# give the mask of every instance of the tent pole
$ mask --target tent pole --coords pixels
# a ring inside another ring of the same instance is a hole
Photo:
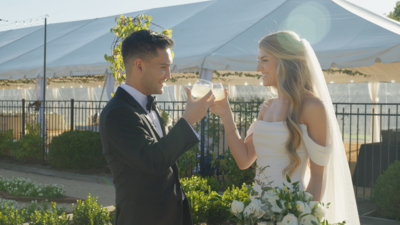
[[[41,125],[44,127],[42,129],[43,135],[42,134],[43,139],[43,164],[45,164],[46,140],[46,134],[45,115],[45,109],[46,83],[46,48],[47,24],[47,14],[45,18],[44,35],[44,59],[43,80],[43,101],[42,103],[43,115],[41,118],[43,122]]]

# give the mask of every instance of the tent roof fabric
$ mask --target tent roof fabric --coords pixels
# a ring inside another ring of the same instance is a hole
[[[132,17],[142,14],[152,15],[154,23],[166,28],[172,28],[176,44],[174,48],[175,55],[172,72],[196,71],[200,68],[217,70],[254,71],[257,65],[258,41],[266,35],[279,30],[293,30],[312,44],[323,69],[334,68],[369,68],[377,61],[384,63],[400,63],[400,24],[387,18],[377,15],[343,0],[213,0],[204,2],[145,10],[124,14]],[[47,26],[47,76],[77,76],[89,74],[105,74],[109,65],[102,56],[111,53],[111,45],[115,37],[109,30],[115,25],[114,16],[87,20],[53,24]],[[43,76],[44,34],[44,27],[38,26],[0,32],[0,79],[11,79],[32,78]],[[363,70],[379,76],[384,71],[375,68]]]

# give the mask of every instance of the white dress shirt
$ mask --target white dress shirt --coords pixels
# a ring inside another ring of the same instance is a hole
[[[155,111],[153,111],[153,110],[149,112],[146,107],[148,101],[147,96],[142,93],[136,89],[124,83],[122,83],[120,87],[129,93],[142,107],[147,113],[151,120],[154,124],[155,125],[160,136],[161,137],[163,137],[163,134],[159,119]],[[197,138],[200,139],[199,135],[196,132],[190,124],[189,124]]]
[[[161,137],[163,137],[163,134],[159,119],[155,111],[151,109],[150,113],[146,108],[146,106],[148,101],[147,96],[142,93],[136,89],[124,83],[122,83],[120,87],[129,93],[142,107],[147,113],[151,120],[154,124],[155,125],[160,136]],[[195,131],[191,125],[189,124],[197,138],[200,139],[198,134]],[[182,192],[182,200],[184,200],[184,195]]]

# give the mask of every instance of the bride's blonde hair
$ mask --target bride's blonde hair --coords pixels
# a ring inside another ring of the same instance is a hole
[[[302,139],[302,135],[299,123],[299,117],[301,112],[303,97],[306,90],[314,93],[310,76],[304,52],[304,47],[299,37],[295,32],[289,31],[281,31],[265,36],[260,42],[258,47],[273,55],[277,59],[276,79],[278,88],[281,94],[288,98],[289,102],[289,107],[285,123],[289,132],[289,137],[286,143],[286,150],[290,159],[290,163],[282,172],[283,175],[287,174],[290,176],[298,169],[301,163],[301,160],[296,151],[300,147]]]

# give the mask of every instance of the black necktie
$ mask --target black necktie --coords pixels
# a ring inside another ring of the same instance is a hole
[[[152,110],[156,111],[156,106],[157,102],[156,97],[154,97],[150,95],[147,96],[148,101],[146,105],[146,109],[150,112]]]

